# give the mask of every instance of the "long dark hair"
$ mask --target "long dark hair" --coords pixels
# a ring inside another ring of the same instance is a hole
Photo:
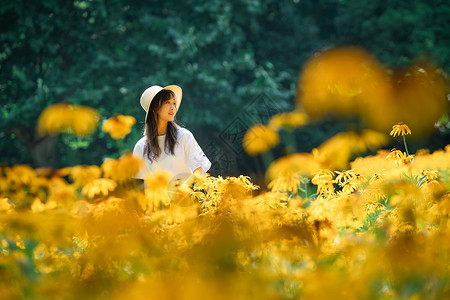
[[[152,162],[156,160],[161,154],[161,149],[158,143],[158,128],[159,118],[157,113],[162,104],[166,101],[171,99],[175,99],[175,94],[170,90],[165,90],[163,89],[155,95],[150,105],[147,116],[146,121],[144,134],[147,138],[146,143],[144,150],[144,155]],[[168,123],[165,141],[164,146],[164,152],[174,155],[174,150],[177,140],[177,128],[178,126],[175,121],[169,121]]]

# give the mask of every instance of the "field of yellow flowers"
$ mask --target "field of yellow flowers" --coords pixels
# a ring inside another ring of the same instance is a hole
[[[249,177],[217,177],[195,174],[183,181],[172,181],[170,174],[161,171],[150,175],[143,185],[132,178],[139,170],[141,162],[130,154],[104,161],[100,166],[76,166],[56,170],[18,165],[0,167],[0,299],[367,299],[450,299],[450,232],[449,228],[450,200],[450,145],[432,153],[423,148],[413,155],[408,152],[406,136],[414,133],[406,124],[400,123],[392,127],[391,136],[369,129],[359,132],[342,132],[309,153],[293,153],[272,162],[267,171],[267,187],[256,186]],[[42,112],[38,127],[42,135],[70,131],[81,136],[89,133],[100,118],[94,109],[66,104],[56,104]],[[277,128],[302,126],[309,118],[301,110],[274,116],[267,125],[260,124],[248,130],[243,142],[248,154],[262,153],[279,142]],[[102,129],[117,139],[128,134],[136,120],[128,116],[116,116],[103,123]],[[402,138],[405,150],[379,150],[376,155],[351,158],[386,143],[389,138]]]
[[[2,167],[0,181],[0,293],[3,299],[163,299],[252,299],[443,299],[449,297],[450,233],[448,219],[450,211],[450,146],[432,153],[422,150],[413,156],[398,150],[378,152],[376,156],[360,157],[350,163],[351,170],[335,171],[315,168],[313,154],[294,154],[275,161],[269,168],[270,188],[262,191],[245,176],[227,178],[195,175],[184,182],[170,182],[170,175],[161,171],[147,178],[145,188],[134,182],[132,176],[137,172],[140,162],[128,154],[116,160],[107,160],[100,166],[77,166],[58,170],[34,169],[24,165]]]

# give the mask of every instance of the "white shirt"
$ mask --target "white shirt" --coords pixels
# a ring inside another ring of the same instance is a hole
[[[206,156],[196,141],[192,133],[185,128],[177,127],[178,132],[177,141],[174,148],[174,156],[169,152],[167,153],[164,151],[165,135],[158,136],[158,143],[161,150],[161,154],[155,161],[151,162],[148,158],[144,156],[144,150],[147,138],[144,135],[136,144],[133,151],[133,155],[144,160],[144,164],[135,178],[144,179],[149,172],[154,172],[158,170],[165,170],[171,172],[175,179],[182,179],[193,173],[200,166],[206,173],[211,166],[211,163]]]

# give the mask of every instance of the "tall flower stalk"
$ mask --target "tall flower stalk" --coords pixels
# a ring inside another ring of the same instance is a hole
[[[390,135],[394,137],[402,135],[400,136],[402,136],[405,148],[405,150],[408,156],[410,155],[408,149],[406,141],[405,135],[411,134],[411,130],[410,129],[407,125],[402,122],[401,122],[396,125],[394,125],[392,130],[390,133]]]

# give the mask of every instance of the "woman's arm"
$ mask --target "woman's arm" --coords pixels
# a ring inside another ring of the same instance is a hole
[[[199,167],[195,169],[193,173],[197,172],[198,171],[202,174],[206,174],[206,173],[203,169],[202,167]]]
[[[185,136],[183,140],[183,148],[184,146],[186,165],[194,172],[198,170],[201,174],[206,174],[211,165],[211,163],[206,156],[198,144],[193,136],[189,131],[185,130]]]

